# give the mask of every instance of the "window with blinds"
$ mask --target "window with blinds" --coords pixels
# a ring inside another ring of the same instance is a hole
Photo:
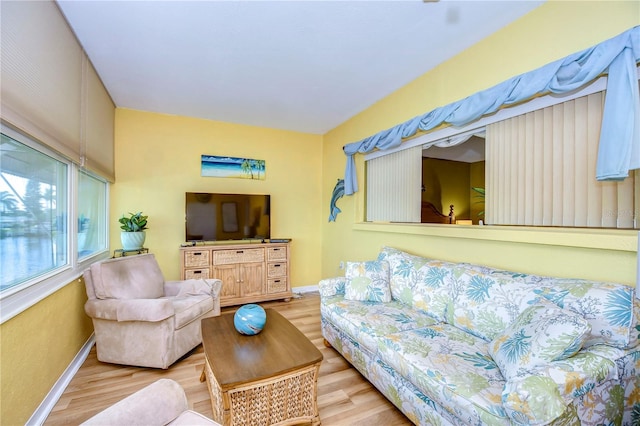
[[[602,228],[609,229],[640,229],[640,224],[637,218],[640,211],[640,172],[634,171],[622,182],[596,181],[595,172],[605,92],[592,93],[497,121],[479,122],[475,131],[486,127],[484,223],[490,225],[505,225]],[[418,164],[420,153],[413,145],[405,149],[385,155],[381,153],[366,160],[367,192],[367,221],[420,222],[418,210],[420,195],[417,189],[422,179]],[[428,143],[438,145],[440,138]],[[441,141],[451,139],[450,135]]]
[[[71,161],[88,169],[113,182],[115,178],[114,165],[114,132],[115,106],[98,75],[54,1],[3,2],[1,20],[2,31],[1,54],[0,116],[4,122],[44,144]]]
[[[371,159],[366,161],[367,189],[367,221],[384,221],[420,223],[422,164],[422,148],[419,146]]]
[[[487,224],[508,225],[614,228],[626,229],[639,227],[636,219],[640,200],[638,174],[634,171],[631,176],[621,182],[602,182],[595,179],[595,170],[604,99],[604,91],[589,95],[495,123],[486,126],[486,201],[485,220]]]

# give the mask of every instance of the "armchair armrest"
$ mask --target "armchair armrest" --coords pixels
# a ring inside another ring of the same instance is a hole
[[[117,308],[119,300],[113,299],[103,300],[94,298],[87,301],[84,306],[85,313],[91,318],[107,320],[117,321]]]
[[[345,289],[346,277],[336,277],[332,278],[324,279],[319,282],[319,291],[321,298],[331,297],[338,295],[345,295]]]
[[[168,379],[161,379],[129,396],[87,420],[82,425],[165,425],[177,418],[181,413],[188,409],[187,399],[183,388],[175,381]]]
[[[154,322],[161,321],[174,315],[174,310],[173,305],[169,299],[108,299],[104,300],[98,299],[89,299],[85,305],[85,311],[91,318],[119,321],[143,321]]]
[[[188,279],[190,280],[176,281],[167,281],[164,288],[166,296],[173,297],[179,297],[201,295],[211,295],[213,299],[217,298],[221,289],[222,281],[218,279]]]

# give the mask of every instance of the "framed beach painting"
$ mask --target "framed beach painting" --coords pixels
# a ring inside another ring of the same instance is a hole
[[[265,180],[266,176],[266,165],[264,160],[223,156],[205,155],[201,155],[201,176],[228,178],[237,178],[261,180]]]

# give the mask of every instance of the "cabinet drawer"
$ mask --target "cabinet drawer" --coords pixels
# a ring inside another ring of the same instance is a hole
[[[272,293],[283,292],[287,290],[287,282],[286,278],[276,278],[272,279],[268,279],[267,282],[267,291],[268,293]]]
[[[267,267],[267,276],[270,277],[282,277],[287,275],[287,264],[285,263],[269,263]]]
[[[228,250],[217,250],[213,252],[213,264],[215,265],[232,264],[243,263],[264,262],[264,251],[263,247],[258,249],[250,249]]]
[[[267,248],[267,261],[285,261],[287,258],[287,248],[285,247],[275,247],[271,248]]]
[[[185,270],[185,279],[206,279],[210,278],[209,269],[210,268],[205,268],[201,269],[189,269]]]
[[[184,254],[185,258],[184,259],[184,266],[188,267],[209,266],[210,262],[210,251],[185,251]]]

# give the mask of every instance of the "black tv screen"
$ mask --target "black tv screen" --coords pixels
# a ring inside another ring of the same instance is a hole
[[[270,195],[244,194],[200,193],[186,192],[186,241],[207,241],[257,239],[270,239]]]

